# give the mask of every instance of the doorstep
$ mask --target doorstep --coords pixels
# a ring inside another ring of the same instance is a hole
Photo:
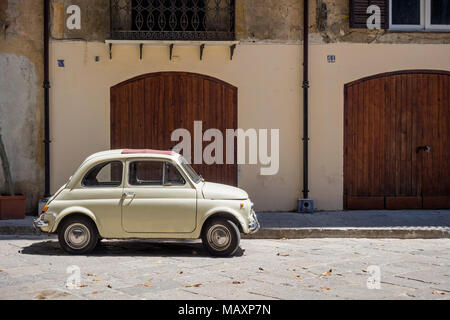
[[[313,238],[387,238],[410,239],[450,238],[450,210],[402,210],[396,211],[377,210],[373,211],[322,211],[311,214],[304,214],[289,212],[266,212],[256,213],[262,228],[255,234],[242,236],[246,239],[290,239]],[[27,216],[24,220],[0,220],[0,235],[34,235],[39,233],[32,227],[32,222],[36,217]]]

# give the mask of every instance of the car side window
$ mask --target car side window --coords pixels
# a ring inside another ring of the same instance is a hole
[[[165,177],[164,185],[169,186],[176,186],[185,185],[186,183],[185,179],[183,177],[179,171],[173,164],[166,162],[165,161],[164,172],[164,179]]]
[[[112,161],[108,162],[105,162],[97,165],[91,169],[89,171],[84,177],[82,181],[82,185],[86,187],[119,187],[122,183],[122,175],[123,165],[121,161]]]
[[[164,161],[135,161],[129,164],[129,184],[139,186],[176,186],[185,185],[186,181],[175,166],[168,162]]]

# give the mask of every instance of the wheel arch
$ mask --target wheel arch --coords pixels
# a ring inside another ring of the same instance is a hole
[[[207,215],[205,217],[202,223],[201,228],[200,235],[202,235],[205,227],[209,221],[210,221],[216,218],[224,218],[229,220],[233,222],[238,228],[241,233],[245,233],[245,221],[238,215],[234,213],[229,210],[223,209],[218,209],[218,210],[211,212]]]
[[[87,218],[92,221],[98,232],[100,235],[100,229],[99,224],[94,214],[89,210],[85,208],[81,207],[70,207],[72,208],[68,208],[60,213],[57,217],[55,224],[50,232],[54,233],[58,232],[59,226],[61,226],[63,222],[69,218],[76,217],[83,217]]]

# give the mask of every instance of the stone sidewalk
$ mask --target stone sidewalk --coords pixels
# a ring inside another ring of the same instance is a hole
[[[379,210],[381,211],[322,211],[311,214],[302,214],[291,212],[262,212],[257,214],[261,225],[261,230],[255,234],[243,238],[266,239],[274,239],[329,238],[398,238],[402,239],[425,238],[450,238],[450,210],[411,210],[389,211]],[[32,220],[36,217],[27,217],[23,220],[0,220],[0,235],[26,235],[37,234],[32,225]]]

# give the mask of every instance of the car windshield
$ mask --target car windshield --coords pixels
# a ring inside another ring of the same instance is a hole
[[[181,165],[188,174],[192,180],[196,183],[200,182],[202,179],[201,175],[198,174],[187,161],[184,157],[181,156],[180,159],[180,163]]]

